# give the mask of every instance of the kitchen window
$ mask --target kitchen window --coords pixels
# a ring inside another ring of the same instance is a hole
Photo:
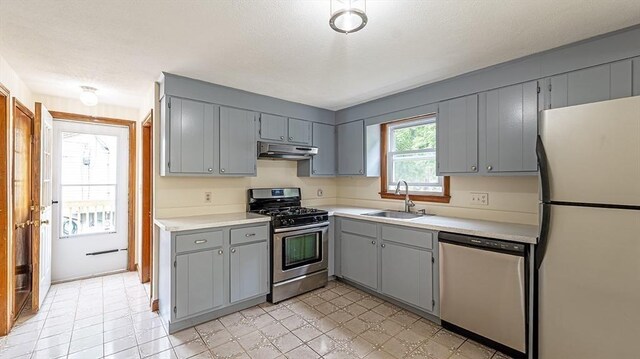
[[[449,184],[449,177],[437,176],[436,172],[436,135],[437,127],[435,115],[426,115],[403,120],[396,121],[381,125],[382,154],[381,189],[380,194],[382,198],[399,199],[404,199],[404,184],[401,185],[401,193],[397,196],[395,192],[397,181],[404,180],[409,184],[409,193],[412,200],[434,202],[448,203],[450,199]]]

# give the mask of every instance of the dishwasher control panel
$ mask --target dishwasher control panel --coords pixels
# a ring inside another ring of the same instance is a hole
[[[508,252],[512,252],[515,254],[523,254],[525,251],[525,245],[521,243],[499,240],[481,237],[472,236],[441,232],[439,234],[439,241],[452,243],[476,247],[491,249]]]

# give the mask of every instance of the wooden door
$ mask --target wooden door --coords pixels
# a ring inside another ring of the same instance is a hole
[[[33,206],[32,187],[32,167],[33,114],[17,101],[14,107],[13,140],[13,214],[14,230],[13,234],[14,256],[14,286],[15,290],[14,315],[17,316],[24,305],[32,290],[32,239],[33,219],[32,210]]]
[[[142,125],[142,219],[141,262],[141,268],[140,272],[141,282],[144,283],[151,281],[152,254],[152,235],[153,231],[152,204],[153,172],[153,114],[151,111]]]

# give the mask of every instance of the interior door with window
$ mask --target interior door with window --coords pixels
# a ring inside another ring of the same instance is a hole
[[[124,127],[102,125],[56,120],[53,126],[54,143],[53,160],[53,195],[54,201],[53,214],[52,281],[58,281],[87,277],[124,270],[127,266],[128,222],[128,129]]]
[[[39,271],[39,287],[38,296],[39,306],[41,306],[49,290],[51,283],[51,269],[52,233],[51,229],[52,225],[52,158],[53,136],[53,119],[51,115],[44,106],[41,105],[41,123],[42,127],[41,138],[41,172],[40,176],[41,180],[40,191],[40,218]]]

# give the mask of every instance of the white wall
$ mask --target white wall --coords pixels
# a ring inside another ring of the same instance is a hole
[[[34,94],[34,102],[41,102],[48,110],[53,111],[65,112],[93,116],[114,118],[128,120],[137,121],[139,118],[139,109],[135,108],[125,107],[107,104],[99,103],[95,106],[86,106],[78,99],[46,95]]]

